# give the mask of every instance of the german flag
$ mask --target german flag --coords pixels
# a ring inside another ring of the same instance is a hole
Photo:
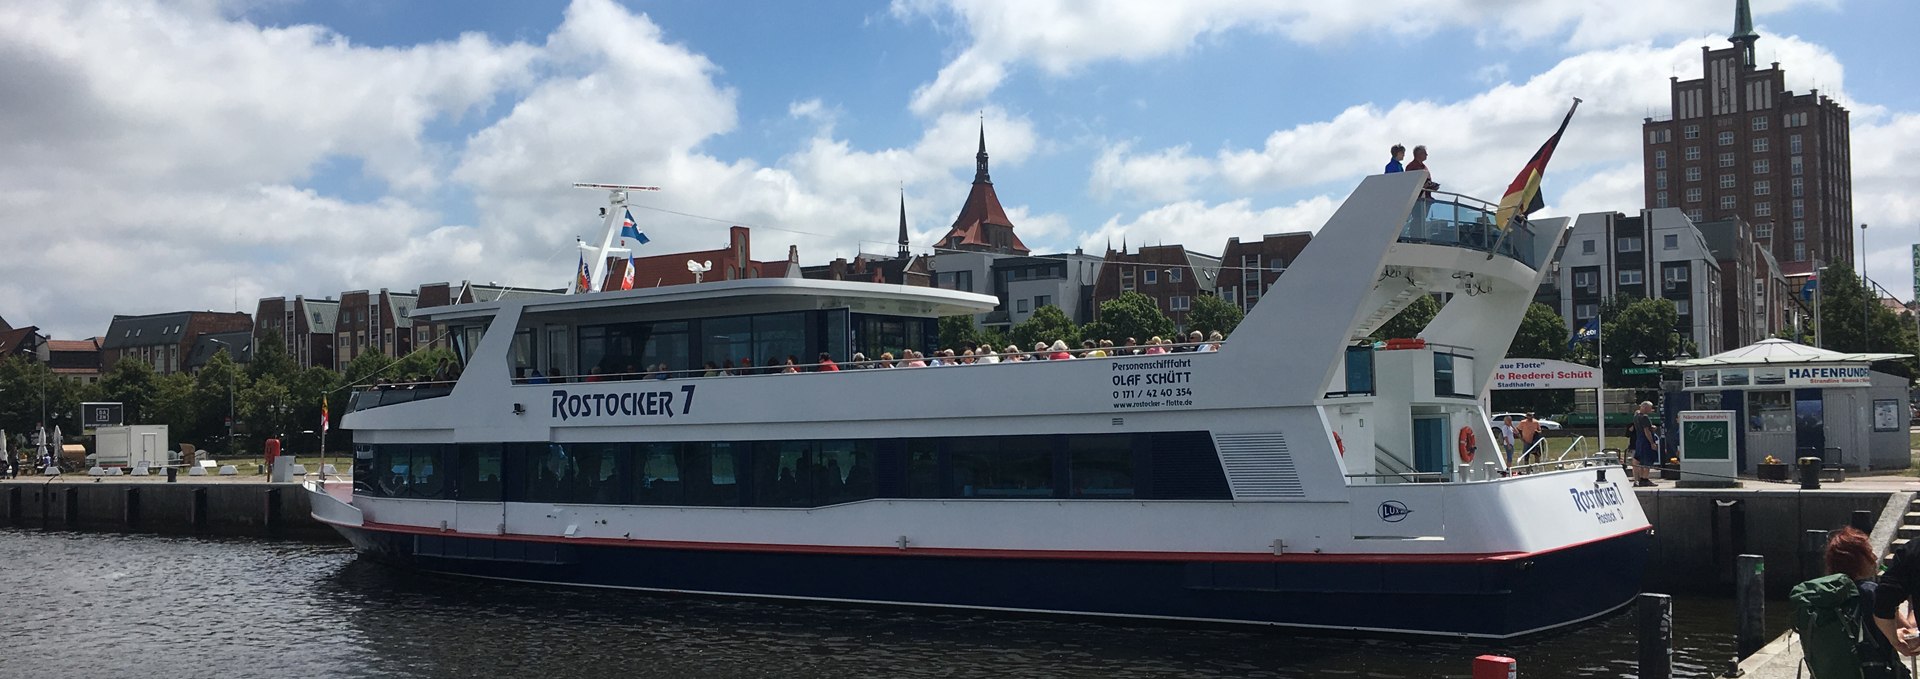
[[[1499,204],[1496,221],[1498,228],[1507,229],[1516,219],[1530,214],[1544,207],[1544,201],[1540,194],[1540,182],[1550,158],[1581,100],[1576,98],[1558,129],[1543,145],[1523,168],[1510,185]]]

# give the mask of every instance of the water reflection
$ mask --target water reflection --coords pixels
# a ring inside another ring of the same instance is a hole
[[[1297,636],[1263,630],[1153,627],[1070,620],[665,597],[626,592],[546,588],[414,574],[359,560],[346,548],[320,545],[0,529],[0,633],[9,638],[0,677],[98,676],[164,677],[434,677],[527,676],[555,679],[598,677],[958,677],[1467,677],[1472,656],[1491,651],[1519,657],[1523,677],[1632,677],[1634,645],[1628,616],[1519,644],[1390,641]],[[1708,676],[1723,663],[1732,612],[1724,602],[1682,600],[1678,609],[1680,676]]]

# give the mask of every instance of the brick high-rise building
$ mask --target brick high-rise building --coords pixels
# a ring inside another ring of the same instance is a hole
[[[1754,47],[1759,36],[1754,32],[1748,0],[1737,0],[1731,47],[1716,50],[1702,46],[1704,77],[1688,80],[1671,79],[1671,112],[1667,118],[1646,118],[1643,127],[1646,208],[1680,208],[1696,223],[1740,218],[1753,227],[1752,240],[1767,245],[1788,275],[1805,274],[1819,265],[1853,262],[1849,111],[1814,89],[1798,95],[1786,88],[1784,72],[1777,61],[1764,70],[1756,67]]]

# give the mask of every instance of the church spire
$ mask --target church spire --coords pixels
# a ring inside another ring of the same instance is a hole
[[[1729,36],[1729,40],[1739,48],[1744,66],[1751,67],[1755,66],[1754,49],[1754,44],[1759,37],[1753,27],[1749,0],[1736,0],[1734,32]]]
[[[904,202],[904,188],[902,187],[900,197],[899,231],[898,236],[898,258],[905,259],[910,256],[909,243],[908,228]]]
[[[991,184],[989,169],[988,156],[984,134],[984,117],[982,113],[980,126],[979,145],[976,157],[976,175],[973,183],[980,184]]]

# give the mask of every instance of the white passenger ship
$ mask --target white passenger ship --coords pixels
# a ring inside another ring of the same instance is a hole
[[[990,311],[996,298],[941,289],[785,278],[739,280],[420,309],[419,318],[451,325],[465,369],[456,384],[360,392],[343,420],[356,442],[353,489],[310,483],[315,517],[337,527],[363,554],[426,571],[504,580],[682,593],[1501,638],[1545,630],[1615,611],[1637,593],[1651,529],[1618,468],[1582,461],[1515,471],[1499,458],[1479,398],[1517,328],[1568,221],[1557,217],[1495,231],[1490,204],[1422,190],[1425,171],[1367,177],[1219,351],[940,367],[704,377],[706,361],[818,356],[934,348],[938,317]],[[1420,339],[1376,348],[1361,339],[1420,295],[1451,293]],[[551,377],[663,363],[671,370],[637,379]]]

